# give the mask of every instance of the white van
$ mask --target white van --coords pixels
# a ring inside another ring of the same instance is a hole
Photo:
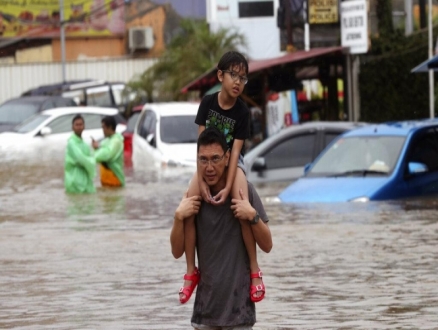
[[[195,123],[195,118],[199,107],[199,103],[187,102],[168,102],[166,103],[151,103],[145,104],[139,117],[134,132],[132,146],[132,158],[134,168],[144,168],[150,166],[160,167],[175,166],[196,166],[198,127]]]

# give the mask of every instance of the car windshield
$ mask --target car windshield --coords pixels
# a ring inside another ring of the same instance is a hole
[[[8,102],[0,106],[0,123],[7,123],[18,124],[24,121],[24,120],[38,112],[38,106],[39,105],[25,102],[25,103]]]
[[[35,129],[36,128],[49,117],[48,115],[38,114],[29,118],[22,123],[18,125],[14,128],[14,131],[20,133],[26,133],[31,131]]]
[[[392,171],[398,159],[400,152],[406,137],[386,136],[357,136],[353,137],[340,138],[336,140],[314,165],[306,176],[348,176],[385,175],[389,175]]]
[[[198,128],[195,122],[195,115],[183,115],[179,116],[171,116],[161,117],[160,126],[161,136],[161,140],[165,143],[196,143],[198,136]]]

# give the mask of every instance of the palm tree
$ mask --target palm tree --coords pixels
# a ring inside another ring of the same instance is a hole
[[[187,19],[181,21],[181,33],[173,38],[163,55],[158,59],[157,63],[144,72],[140,77],[132,81],[128,84],[132,89],[147,96],[149,101],[159,101],[180,100],[186,97],[180,93],[180,89],[185,85],[216,65],[221,57],[226,51],[235,50],[246,48],[246,44],[244,36],[230,29],[220,29],[215,32],[210,32],[208,25],[205,21],[198,21]]]

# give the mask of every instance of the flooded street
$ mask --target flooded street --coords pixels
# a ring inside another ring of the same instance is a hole
[[[175,209],[191,177],[191,170],[168,169],[160,171],[151,169],[137,170],[127,167],[127,188],[116,190],[100,189],[93,195],[65,195],[63,184],[63,155],[55,154],[22,159],[0,157],[0,329],[189,329],[193,298],[185,305],[180,305],[177,294],[185,268],[184,259],[174,260],[170,252],[169,235]],[[268,197],[276,195],[286,184],[275,184],[258,187],[269,216],[274,245],[271,254],[258,253],[267,289],[266,298],[256,305],[258,321],[253,329],[438,329],[438,234],[437,199],[361,204],[297,205],[280,205]]]

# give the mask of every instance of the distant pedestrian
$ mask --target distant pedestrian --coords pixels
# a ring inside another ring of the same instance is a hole
[[[85,123],[83,117],[78,114],[72,119],[72,128],[74,132],[68,140],[65,156],[65,164],[64,183],[66,192],[71,193],[95,193],[95,188],[93,180],[96,174],[94,157],[91,154],[91,149],[89,145],[82,140],[82,133],[85,127]]]
[[[95,161],[101,164],[100,169],[101,186],[112,187],[121,187],[125,185],[124,164],[124,151],[123,136],[115,131],[117,123],[113,116],[107,116],[102,119],[102,127],[105,139],[100,142],[100,144],[96,141],[92,141],[93,148],[96,149],[95,156]]]

